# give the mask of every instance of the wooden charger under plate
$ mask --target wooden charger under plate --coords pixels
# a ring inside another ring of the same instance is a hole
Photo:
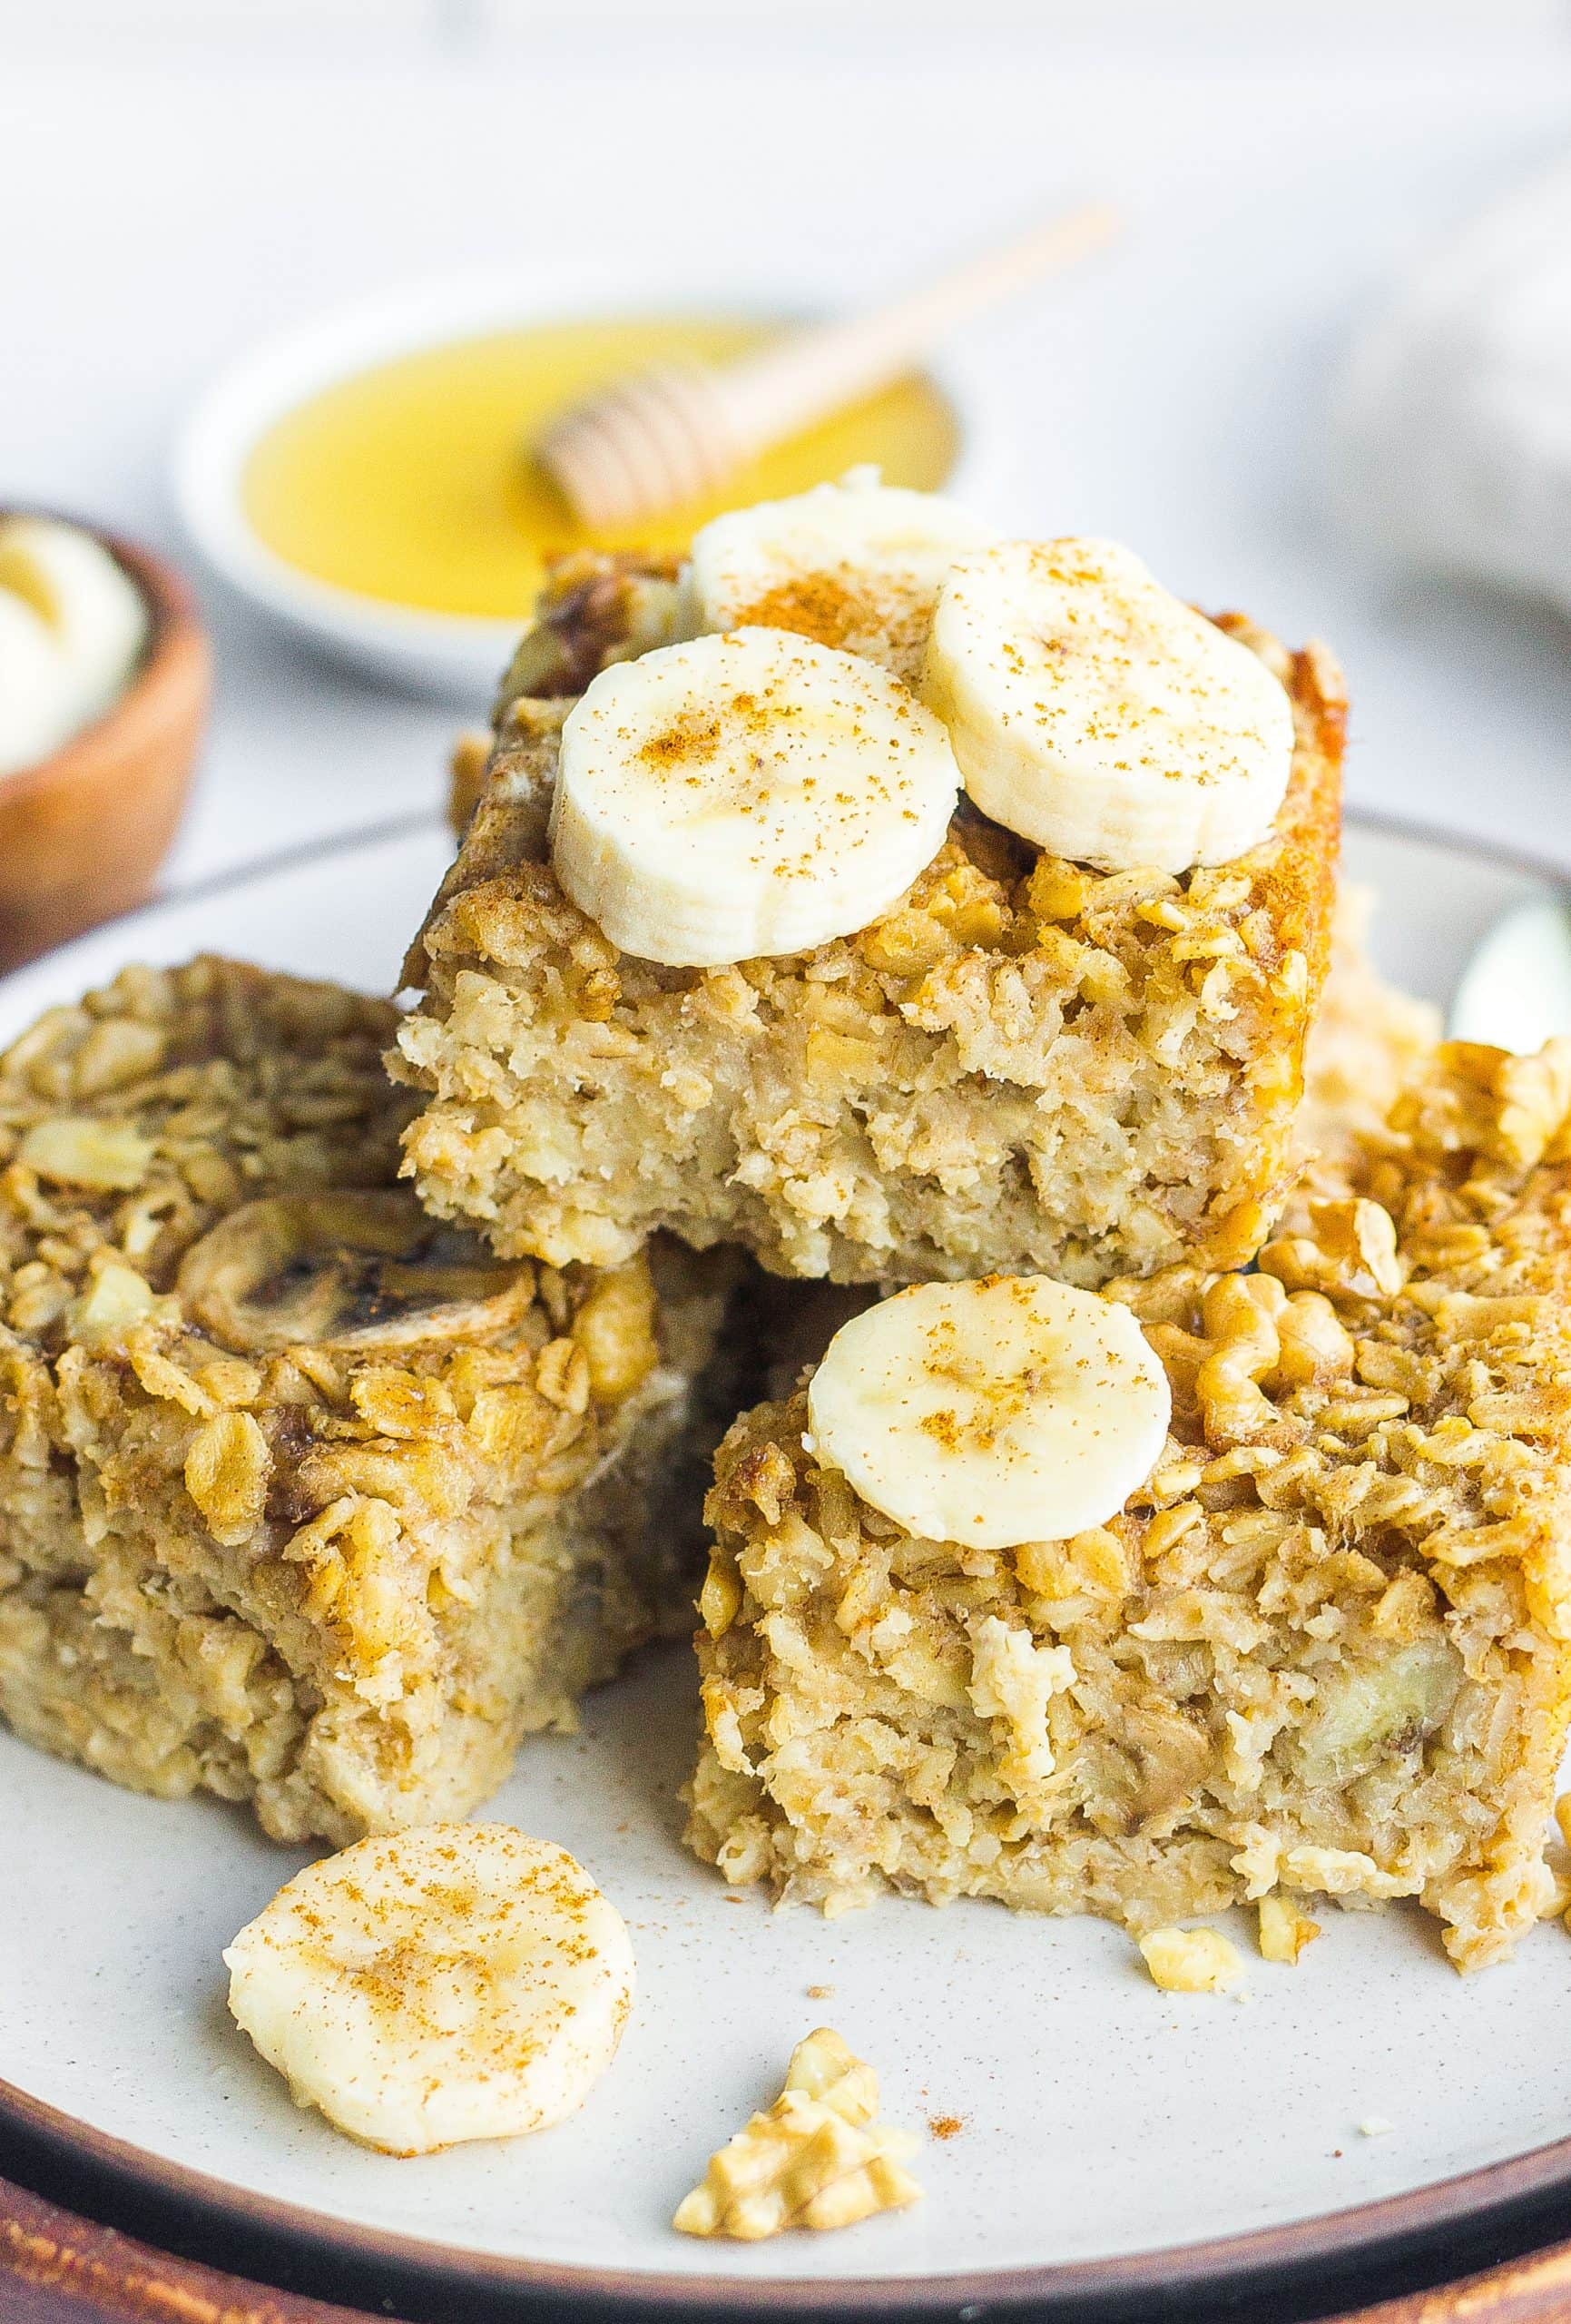
[[[143,592],[152,624],[145,658],[128,688],[103,715],[41,763],[0,777],[0,971],[145,901],[177,826],[204,725],[211,690],[211,654],[192,596],[182,578],[162,560],[124,540],[88,527]]]
[[[258,2283],[153,2248],[113,2229],[98,2225],[0,2178],[0,2318],[4,2324],[106,2324],[106,2319],[125,2319],[127,2324],[364,2324],[372,2314],[387,2324],[402,2324],[388,2305],[352,2309]],[[1340,2313],[1327,2324],[1546,2324],[1571,2317],[1571,2242],[1508,2260],[1451,2283]],[[1162,2302],[1169,2324],[1217,2312],[1209,2300],[1194,2309]],[[959,2312],[1026,2318],[1032,2311],[1011,2302]],[[755,2294],[759,2315],[783,2312],[761,2283]],[[1263,2311],[1285,2319],[1301,2311],[1290,2295]],[[604,2317],[604,2302],[588,2297],[584,2316]],[[898,2308],[879,2303],[880,2318],[898,2317]],[[428,2318],[441,2314],[441,2303],[418,2311]],[[702,2299],[702,2281],[693,2283],[695,2299]],[[1259,2300],[1243,2296],[1251,2314]],[[568,2324],[572,2310],[555,2310]],[[819,2288],[832,2300],[832,2286]]]

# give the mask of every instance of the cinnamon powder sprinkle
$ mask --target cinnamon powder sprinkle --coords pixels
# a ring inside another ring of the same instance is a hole
[[[832,648],[841,648],[848,639],[859,635],[869,627],[872,611],[863,596],[826,572],[794,576],[771,590],[734,619],[732,626],[754,626],[783,630],[806,636]]]

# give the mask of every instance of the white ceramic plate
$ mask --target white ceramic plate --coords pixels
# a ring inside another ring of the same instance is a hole
[[[761,311],[755,284],[747,279],[723,280],[674,264],[663,279],[630,281],[608,270],[538,262],[527,275],[450,277],[340,312],[255,349],[213,383],[190,416],[175,448],[172,483],[182,519],[194,546],[231,586],[293,632],[378,678],[391,679],[453,701],[469,712],[487,697],[515,647],[521,621],[421,611],[385,602],[314,577],[269,548],[253,531],[243,504],[243,476],[250,453],[270,425],[323,387],[398,355],[495,328],[586,314],[693,308],[750,315]],[[947,488],[984,507],[997,497],[997,478],[978,438],[980,389],[965,357],[948,353],[927,366],[956,412],[960,448]],[[787,284],[777,290],[768,314],[810,316],[823,307],[822,285]]]
[[[1420,1914],[1322,1915],[1327,1932],[1295,1970],[1251,1960],[1249,2001],[1163,1996],[1124,1935],[1097,1922],[1015,1919],[993,1905],[890,1903],[837,1923],[730,1894],[680,1847],[676,1790],[690,1763],[694,1725],[692,1661],[678,1649],[650,1658],[589,1703],[580,1736],[531,1741],[494,1810],[580,1855],[627,1914],[639,1954],[640,1999],[619,2059],[576,2118],[538,2138],[404,2162],[363,2152],[294,2106],[225,2016],[221,1947],[299,1862],[219,1803],[142,1800],[0,1735],[0,2110],[87,2153],[360,2256],[432,2263],[475,2285],[676,2307],[729,2299],[858,2311],[1031,2297],[1048,2305],[1142,2282],[1173,2292],[1258,2266],[1346,2252],[1571,2178],[1571,1941],[1551,1923],[1507,1965],[1465,1982],[1448,1965]],[[775,2092],[791,2043],[826,2020],[879,2067],[888,2120],[917,2128],[957,2117],[955,2134],[923,2139],[924,2204],[842,2234],[722,2248],[675,2237],[667,2221],[714,2145]],[[205,946],[385,990],[447,853],[431,824],[392,831],[133,916],[0,983],[0,1039],[134,956],[171,961]],[[1496,913],[1533,890],[1531,873],[1430,840],[1364,828],[1350,839],[1349,870],[1382,891],[1379,949],[1390,971],[1444,1000],[1468,946]]]

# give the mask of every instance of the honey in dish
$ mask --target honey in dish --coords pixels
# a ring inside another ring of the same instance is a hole
[[[588,532],[528,456],[548,419],[613,377],[672,358],[722,361],[762,343],[774,327],[733,319],[674,318],[579,320],[495,332],[409,353],[332,384],[277,421],[258,442],[244,472],[244,507],[256,535],[278,556],[313,577],[363,596],[438,614],[522,620],[534,602],[546,555],[575,546],[682,547],[696,526],[723,508],[794,493],[862,462],[877,463],[889,483],[930,489],[941,486],[955,462],[957,427],[950,406],[931,380],[915,373],[781,444],[734,476],[722,494],[617,531]]]

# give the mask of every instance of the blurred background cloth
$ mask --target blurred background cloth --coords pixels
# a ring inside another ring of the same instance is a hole
[[[1137,546],[1166,584],[1214,608],[1241,605],[1290,639],[1325,635],[1347,663],[1353,694],[1352,799],[1571,860],[1571,627],[1551,613],[1474,587],[1385,566],[1332,518],[1326,488],[1330,386],[1350,337],[1425,245],[1571,146],[1571,6],[1535,0],[1322,0],[1312,11],[1223,5],[798,0],[795,5],[611,0],[0,0],[0,499],[32,499],[123,527],[183,556],[166,492],[166,452],[181,418],[209,377],[259,336],[410,281],[545,258],[624,262],[628,301],[669,249],[712,250],[719,277],[745,261],[766,300],[777,270],[818,274],[829,300],[869,299],[1060,199],[1105,192],[1127,205],[1130,227],[1115,251],[976,328],[987,429],[1010,483],[987,512],[1021,531],[1113,533]],[[205,772],[168,877],[177,884],[296,842],[437,801],[451,712],[371,688],[307,657],[212,592],[221,684]]]

